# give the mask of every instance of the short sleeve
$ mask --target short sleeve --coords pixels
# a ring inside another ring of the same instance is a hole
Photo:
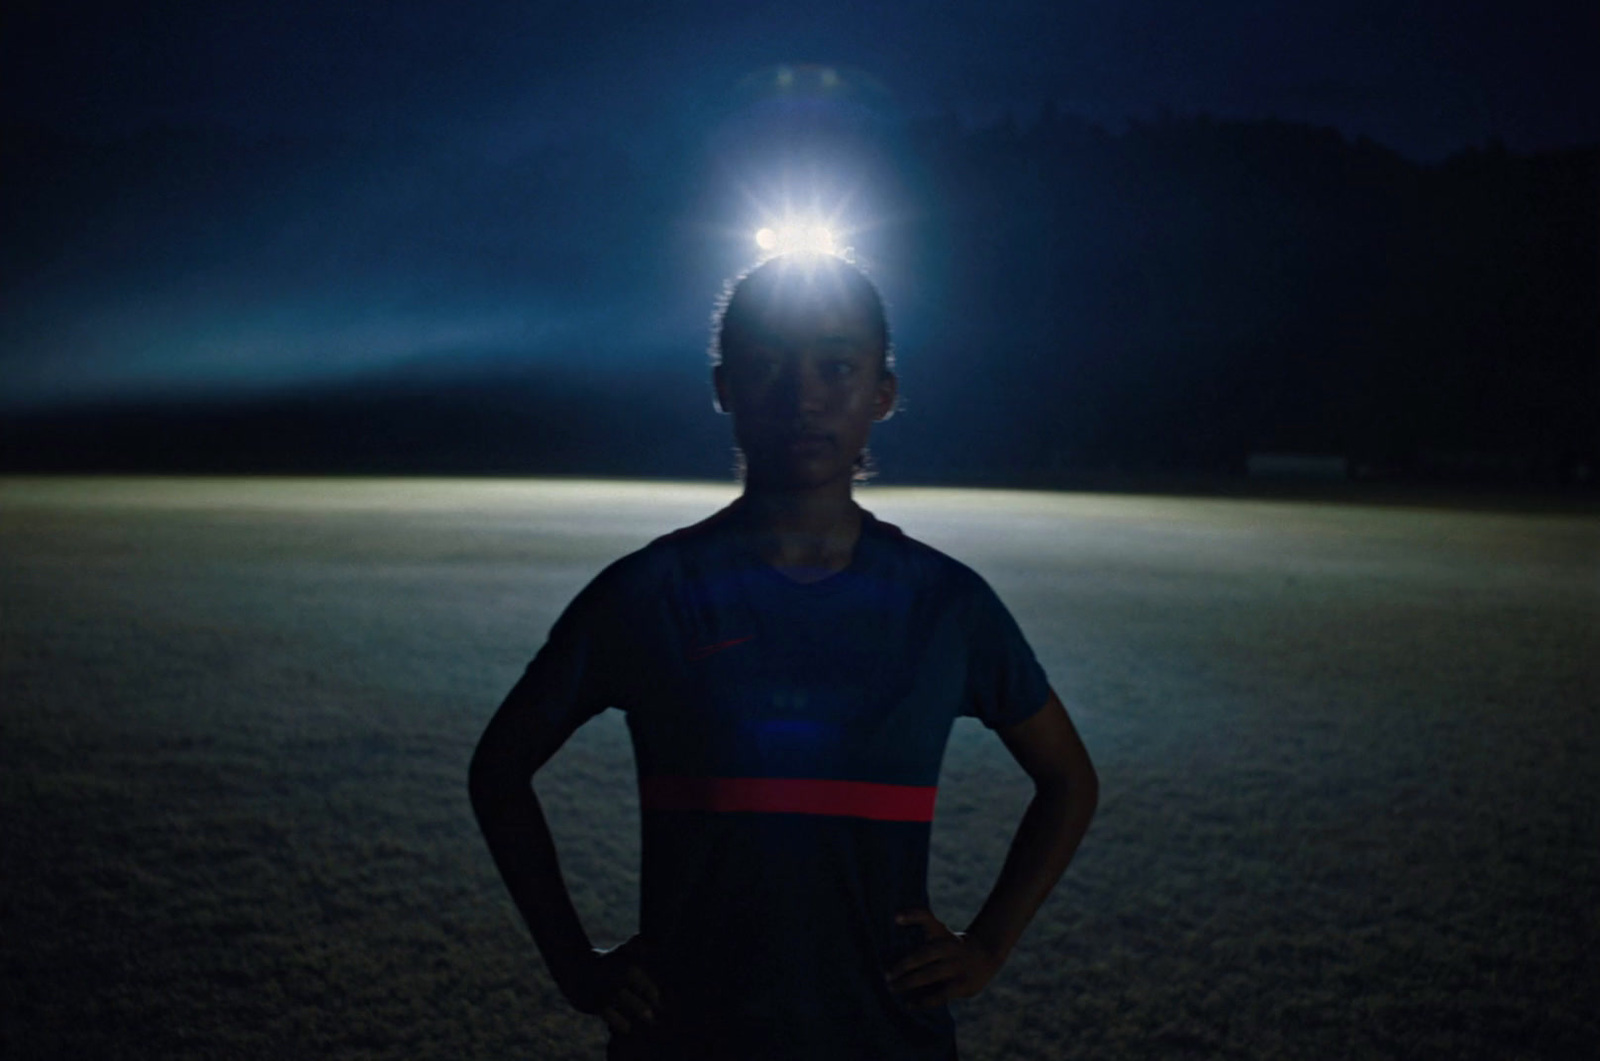
[[[517,691],[531,698],[535,710],[549,722],[574,728],[616,703],[616,683],[620,632],[627,627],[622,611],[627,596],[620,592],[618,565],[613,565],[588,584],[568,605],[550,630],[547,639],[525,670]]]
[[[1014,618],[989,585],[979,576],[972,572],[967,611],[968,667],[962,714],[977,718],[989,729],[1006,727],[1027,719],[1045,704],[1050,692],[1048,680]]]

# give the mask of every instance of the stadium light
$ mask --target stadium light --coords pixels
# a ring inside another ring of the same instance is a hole
[[[842,254],[846,251],[839,247],[834,231],[828,225],[812,221],[787,221],[774,226],[763,226],[755,232],[754,239],[759,249],[766,254],[812,254],[821,255]]]

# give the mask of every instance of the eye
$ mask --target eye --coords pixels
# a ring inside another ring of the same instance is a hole
[[[846,360],[834,360],[827,363],[827,371],[832,378],[846,378],[853,374],[856,370],[854,363]]]

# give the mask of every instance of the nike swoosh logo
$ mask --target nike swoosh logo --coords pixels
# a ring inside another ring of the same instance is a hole
[[[696,661],[706,658],[719,652],[754,639],[754,634],[744,637],[732,639],[716,643],[700,646],[693,649],[687,655],[688,661]]]

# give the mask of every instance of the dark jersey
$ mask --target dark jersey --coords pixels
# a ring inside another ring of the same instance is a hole
[[[574,723],[611,706],[625,711],[636,758],[643,828],[640,932],[651,949],[651,973],[664,992],[658,1026],[635,1037],[654,1044],[637,1057],[752,1060],[951,1059],[956,1045],[950,1009],[912,1010],[888,990],[883,972],[923,939],[922,928],[892,923],[897,910],[929,906],[926,883],[929,838],[941,761],[954,718],[970,714],[992,728],[1020,722],[1045,704],[1047,680],[1011,616],[980,575],[867,514],[849,567],[815,584],[794,583],[730,536],[725,513],[664,537],[607,567],[566,609],[526,675],[543,709]],[[630,1043],[613,1041],[612,1057],[629,1056]]]

